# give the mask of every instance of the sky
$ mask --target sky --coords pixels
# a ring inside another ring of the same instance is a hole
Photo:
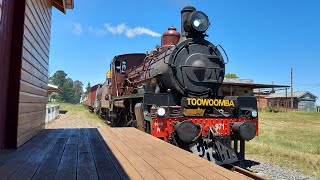
[[[156,45],[160,45],[160,36],[169,26],[174,25],[180,32],[180,10],[187,5],[194,6],[197,10],[202,11],[208,15],[211,25],[207,32],[209,41],[216,45],[221,44],[226,51],[230,60],[226,67],[226,73],[234,73],[243,79],[251,79],[256,83],[290,85],[290,68],[293,67],[293,83],[294,91],[309,91],[320,98],[320,80],[319,76],[320,66],[320,0],[241,0],[185,0],[154,0],[150,1],[142,0],[120,0],[116,1],[106,0],[74,0],[75,6],[73,10],[68,10],[66,15],[53,8],[50,55],[50,77],[58,70],[64,70],[71,79],[81,81],[86,85],[89,81],[92,85],[104,82],[112,58],[119,54],[151,51]],[[316,104],[320,104],[319,98]]]

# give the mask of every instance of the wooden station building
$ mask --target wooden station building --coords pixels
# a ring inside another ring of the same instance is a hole
[[[0,149],[7,148],[16,148],[20,146],[37,134],[44,128],[45,120],[45,112],[47,100],[47,91],[50,43],[52,8],[56,8],[63,13],[68,9],[73,9],[73,0],[0,0],[0,86]]]

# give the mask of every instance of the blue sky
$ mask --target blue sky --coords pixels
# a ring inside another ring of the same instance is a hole
[[[75,0],[75,9],[67,11],[67,16],[54,9],[53,12],[50,59],[50,76],[57,70],[63,70],[74,80],[80,80],[86,85],[89,81],[92,85],[105,81],[105,75],[109,68],[110,60],[117,54],[136,52],[144,52],[152,50],[155,46],[160,44],[160,36],[169,26],[174,25],[180,32],[180,10],[186,5],[191,5],[204,12],[208,15],[212,25],[206,33],[210,36],[206,38],[214,44],[221,44],[228,54],[230,61],[226,68],[226,72],[237,74],[240,78],[252,79],[257,83],[263,83],[290,84],[290,66],[294,71],[294,91],[308,90],[320,97],[320,80],[319,76],[320,66],[320,1],[316,0],[303,1],[299,0],[242,0],[225,0],[221,1],[213,0],[155,0],[151,1],[135,0],[121,1],[93,0],[89,1],[81,0]]]

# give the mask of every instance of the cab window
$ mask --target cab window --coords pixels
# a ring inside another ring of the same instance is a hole
[[[121,74],[125,74],[127,67],[126,61],[122,61],[121,64]]]
[[[120,73],[121,67],[121,61],[115,61],[115,69],[117,73]]]

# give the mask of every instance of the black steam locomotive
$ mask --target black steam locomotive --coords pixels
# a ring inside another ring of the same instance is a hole
[[[245,141],[253,139],[258,133],[258,116],[256,99],[252,97],[226,96],[219,95],[219,89],[224,79],[226,63],[218,47],[207,41],[205,32],[209,27],[210,23],[207,15],[189,6],[182,9],[181,14],[181,34],[172,26],[164,33],[161,39],[161,46],[157,46],[150,54],[126,54],[115,56],[110,65],[108,80],[98,89],[97,106],[95,110],[113,126],[133,126],[137,128],[218,164],[222,165],[239,164],[244,158]]]

